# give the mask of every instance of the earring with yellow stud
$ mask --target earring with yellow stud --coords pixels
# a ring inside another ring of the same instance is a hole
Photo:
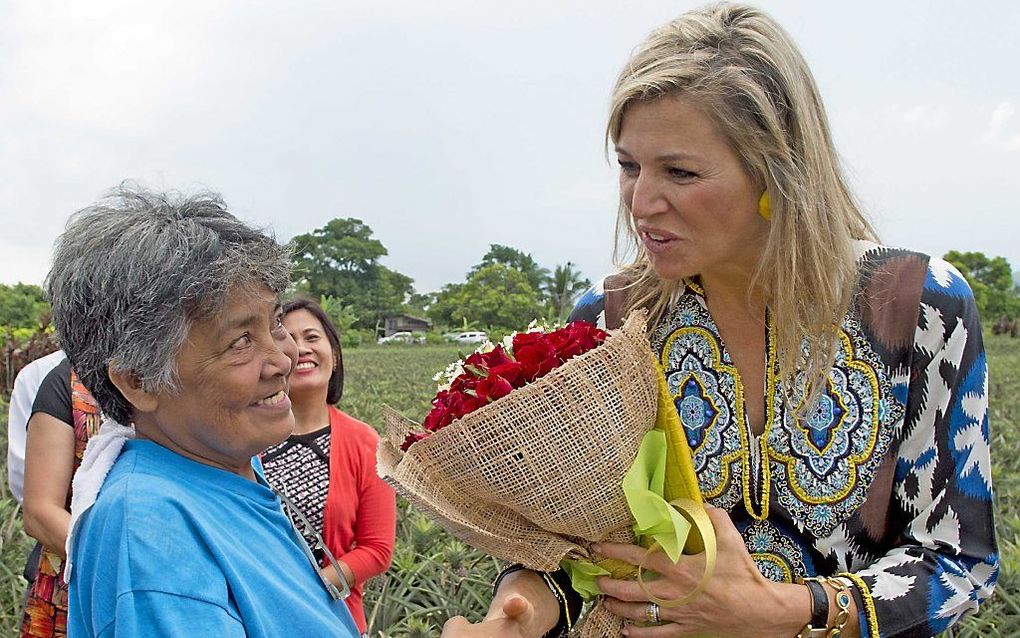
[[[769,196],[767,190],[762,193],[762,194],[759,200],[758,205],[759,214],[767,221],[770,221],[772,216]]]

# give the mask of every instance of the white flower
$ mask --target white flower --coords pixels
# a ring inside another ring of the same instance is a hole
[[[518,333],[515,331],[504,337],[501,343],[505,352],[512,352],[513,346],[513,339]]]
[[[437,391],[442,391],[447,390],[451,387],[452,383],[458,376],[464,372],[463,365],[463,360],[459,360],[450,364],[442,371],[433,376],[433,381],[436,381],[438,385]]]

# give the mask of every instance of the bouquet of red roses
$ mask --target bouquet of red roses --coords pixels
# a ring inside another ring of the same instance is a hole
[[[543,572],[599,560],[590,550],[591,544],[604,541],[633,542],[642,517],[630,507],[635,498],[633,468],[647,467],[646,442],[662,433],[656,417],[671,415],[677,460],[686,456],[687,474],[678,482],[700,500],[690,458],[672,400],[654,360],[645,332],[646,313],[636,310],[620,329],[608,333],[580,321],[554,331],[528,331],[479,350],[435,378],[445,380],[421,426],[386,408],[386,431],[378,452],[378,473],[409,501],[458,538],[491,555]],[[621,621],[597,604],[588,616],[581,636],[619,635]],[[657,513],[675,519],[662,495],[658,495]]]
[[[468,414],[538,379],[573,357],[584,353],[601,344],[609,337],[608,333],[587,322],[575,321],[562,328],[548,332],[538,329],[512,334],[502,343],[495,345],[488,343],[462,361],[452,365],[445,374],[454,376],[432,401],[433,408],[424,419],[423,426],[425,431],[409,433],[400,448],[405,451],[415,442],[422,440]]]

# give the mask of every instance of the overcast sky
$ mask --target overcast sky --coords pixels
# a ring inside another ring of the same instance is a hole
[[[0,283],[41,282],[48,268],[50,251],[69,214],[127,177],[157,188],[218,190],[241,218],[272,227],[283,240],[342,216],[362,218],[390,252],[384,263],[414,278],[417,290],[433,290],[462,276],[495,242],[530,252],[546,267],[572,260],[592,279],[609,271],[616,200],[616,174],[603,155],[602,140],[610,86],[630,51],[651,29],[698,3],[604,0],[501,2],[390,0],[287,2],[0,0]],[[886,243],[940,255],[953,248],[1004,256],[1020,271],[1020,47],[1018,2],[858,2],[762,2],[793,35],[815,73],[852,183]]]

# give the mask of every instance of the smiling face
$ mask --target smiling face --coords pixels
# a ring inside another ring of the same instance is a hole
[[[738,156],[710,118],[682,98],[668,96],[645,102],[635,102],[628,106],[622,121],[616,147],[620,169],[621,200],[632,216],[652,266],[660,277],[672,280],[695,275],[748,276],[755,268],[768,231],[768,223],[758,214],[758,202],[762,192],[745,171]]]
[[[336,366],[335,354],[321,322],[311,313],[303,308],[289,312],[283,319],[283,324],[287,332],[292,336],[298,347],[298,355],[297,364],[290,380],[290,395],[299,401],[304,397],[320,397],[324,403],[330,379]]]
[[[229,291],[223,308],[212,318],[192,323],[187,338],[175,359],[178,379],[178,391],[156,394],[153,410],[135,415],[140,434],[198,462],[245,474],[250,473],[250,460],[252,456],[285,439],[295,427],[287,392],[287,376],[291,370],[294,349],[286,335],[276,296],[266,288],[255,290],[234,288]]]

